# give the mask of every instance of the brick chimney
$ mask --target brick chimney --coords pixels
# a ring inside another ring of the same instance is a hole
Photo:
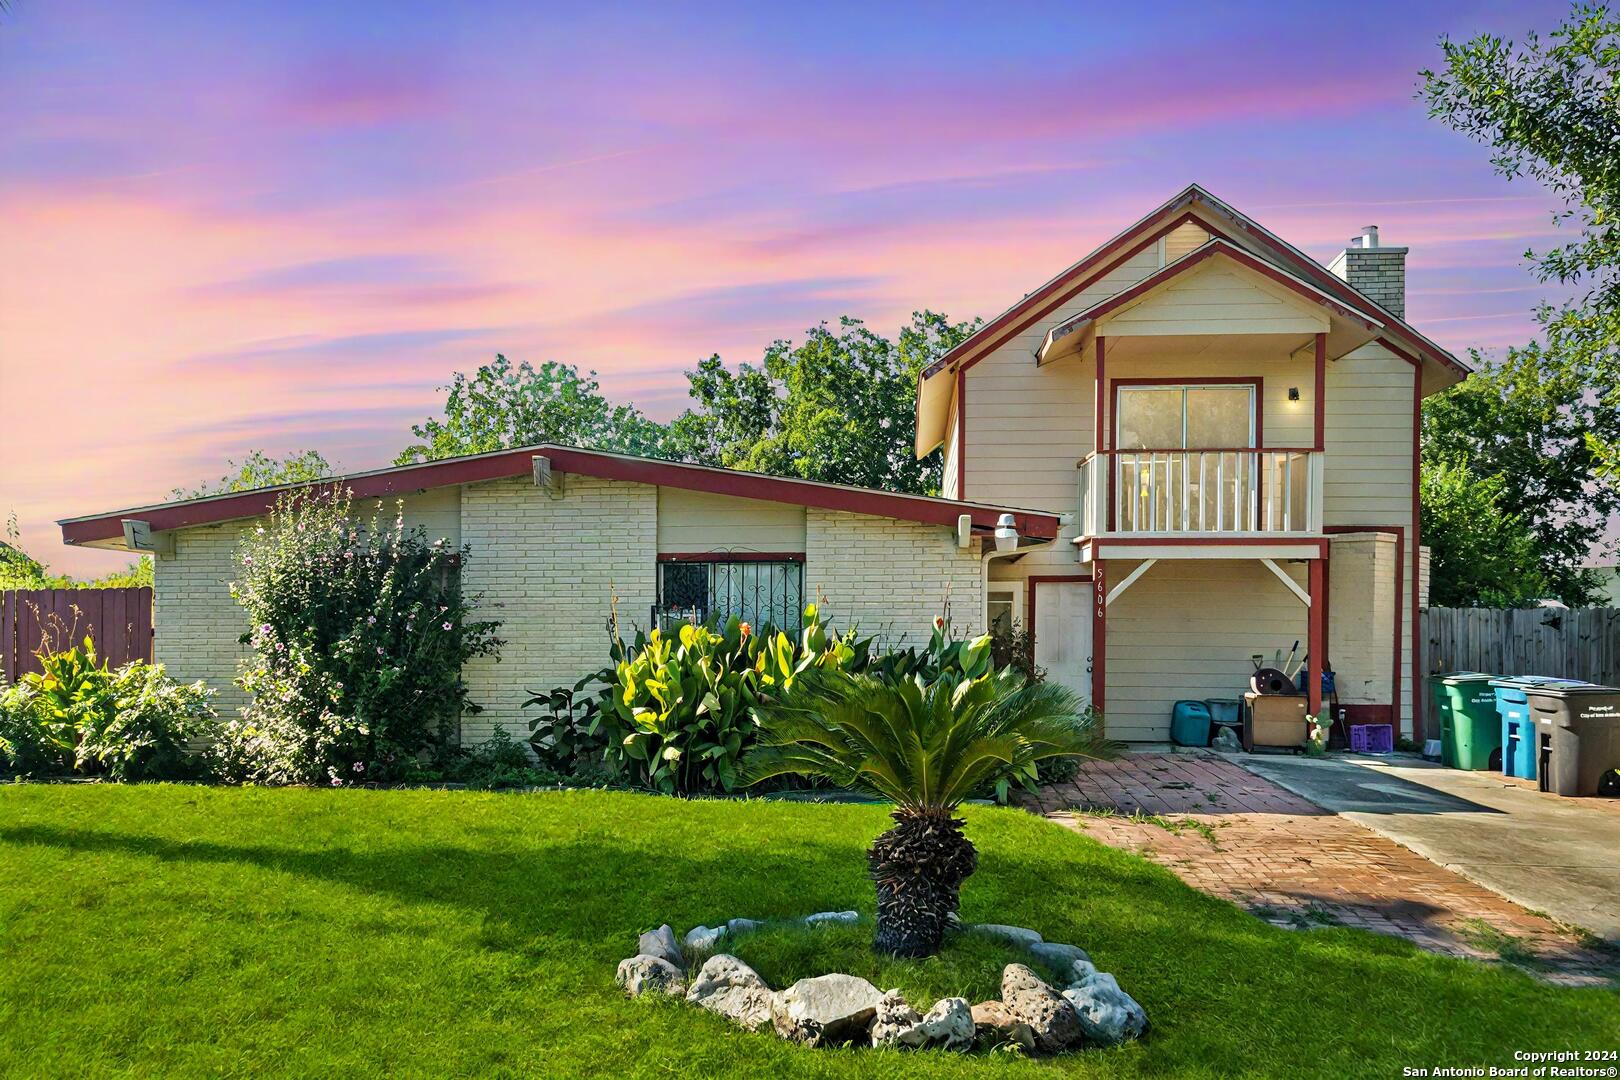
[[[1364,295],[1398,317],[1405,318],[1405,259],[1409,248],[1379,246],[1378,226],[1367,226],[1330,262],[1328,269]]]

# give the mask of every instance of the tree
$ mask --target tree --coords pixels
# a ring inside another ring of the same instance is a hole
[[[197,498],[270,487],[311,482],[331,476],[335,470],[318,451],[312,450],[290,453],[282,458],[273,458],[261,450],[253,450],[239,462],[235,460],[227,460],[227,473],[216,481],[204,483],[188,491],[177,488],[173,491],[174,498]]]
[[[396,465],[548,442],[644,456],[663,456],[664,427],[644,416],[633,404],[613,405],[602,394],[594,371],[583,374],[574,366],[549,360],[536,369],[526,361],[515,365],[499,353],[492,363],[481,366],[471,377],[457,371],[449,385],[439,388],[446,392],[443,419],[433,418],[411,429],[419,442],[403,450],[394,461]]]
[[[152,561],[147,557],[142,557],[129,564],[121,571],[114,571],[96,579],[79,580],[67,575],[51,574],[47,565],[29,555],[22,549],[17,517],[13,511],[8,517],[5,530],[6,539],[0,542],[0,590],[149,587],[153,584]]]
[[[1612,410],[1594,400],[1581,359],[1534,344],[1510,351],[1503,362],[1491,365],[1476,352],[1472,359],[1481,370],[1463,382],[1425,401],[1422,423],[1423,497],[1447,495],[1453,502],[1442,514],[1470,502],[1483,513],[1487,502],[1516,525],[1477,518],[1470,524],[1457,518],[1455,530],[1430,531],[1427,505],[1422,530],[1437,559],[1462,571],[1458,582],[1476,582],[1484,591],[1455,593],[1449,603],[1495,604],[1488,597],[1552,595],[1574,606],[1596,600],[1594,575],[1580,567],[1604,542],[1605,521],[1620,505],[1620,483],[1601,473],[1601,457],[1588,436],[1594,432],[1614,434],[1617,422]],[[1484,533],[1525,530],[1530,542],[1512,547],[1513,557],[1520,559],[1521,587],[1510,584],[1505,548],[1488,569],[1469,570],[1464,553],[1478,550],[1468,528]],[[1480,486],[1479,491],[1459,500],[1461,486]],[[1438,470],[1453,470],[1454,475],[1429,477]],[[1461,546],[1447,551],[1442,545],[1453,541]]]
[[[966,798],[1007,778],[1034,781],[1038,761],[1061,756],[1109,757],[1116,753],[1073,692],[1055,683],[1032,684],[1010,669],[992,670],[988,634],[963,648],[960,671],[946,671],[933,680],[808,671],[782,700],[756,708],[763,746],[748,757],[744,772],[749,784],[786,774],[818,778],[895,803],[894,826],[875,840],[867,856],[877,895],[877,949],[903,957],[936,954],[951,916],[957,912],[961,883],[977,869],[977,853],[954,812]]]
[[[673,422],[667,449],[673,457],[732,468],[911,493],[937,494],[941,470],[937,452],[919,461],[913,453],[917,380],[924,367],[978,329],[979,321],[953,323],[937,312],[918,311],[893,341],[871,331],[858,318],[842,317],[836,332],[824,323],[810,330],[801,344],[779,339],[767,348],[761,365],[743,364],[733,373],[714,355],[687,376],[696,407]]]
[[[1502,509],[1503,482],[1500,476],[1481,479],[1462,462],[1444,461],[1424,465],[1421,487],[1421,534],[1431,550],[1429,602],[1442,607],[1482,606],[1493,607],[1520,607],[1554,592],[1539,569],[1536,537],[1523,519]]]
[[[1620,82],[1620,21],[1607,7],[1582,4],[1544,40],[1532,31],[1521,46],[1487,34],[1459,44],[1443,38],[1444,70],[1422,72],[1430,115],[1493,149],[1494,168],[1509,179],[1527,175],[1543,184],[1565,204],[1556,221],[1573,224],[1580,238],[1546,253],[1525,252],[1540,279],[1578,288],[1580,294],[1562,306],[1545,306],[1538,311],[1548,351],[1564,358],[1589,381],[1611,417],[1620,413]],[[1620,436],[1611,425],[1588,435],[1600,465],[1610,475],[1620,472]]]

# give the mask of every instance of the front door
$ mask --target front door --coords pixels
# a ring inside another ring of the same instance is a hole
[[[1092,586],[1090,580],[1066,581],[1034,581],[1032,594],[1035,664],[1046,671],[1048,680],[1059,683],[1073,690],[1087,703],[1091,701],[1092,639]]]

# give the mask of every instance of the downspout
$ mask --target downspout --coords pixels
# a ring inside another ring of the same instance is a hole
[[[995,545],[981,557],[981,624],[984,633],[990,633],[990,623],[988,610],[989,562],[995,558],[1021,554],[1013,514],[1003,514],[998,521]]]

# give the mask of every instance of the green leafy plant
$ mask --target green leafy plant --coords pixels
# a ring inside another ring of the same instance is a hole
[[[567,777],[604,763],[608,738],[602,726],[602,707],[611,701],[611,688],[615,681],[617,662],[622,659],[623,643],[614,638],[614,664],[584,677],[571,686],[560,686],[548,691],[534,691],[523,707],[539,706],[543,711],[529,722],[529,746],[539,764]]]
[[[214,692],[199,682],[184,685],[168,677],[163,667],[136,660],[113,670],[97,656],[92,638],[86,636],[78,646],[38,653],[42,671],[23,675],[17,684],[0,693],[0,756],[9,770],[18,775],[60,775],[70,771],[122,780],[199,778],[208,772],[207,757],[202,750],[218,727],[211,701]]]
[[[348,490],[334,487],[282,494],[265,523],[246,535],[237,556],[239,580],[231,587],[251,626],[241,639],[253,653],[241,666],[237,683],[251,696],[240,720],[226,724],[221,761],[232,778],[263,783],[386,783],[409,777],[422,763],[450,753],[460,716],[479,711],[468,695],[461,671],[469,658],[498,652],[497,622],[474,618],[477,598],[462,594],[458,570],[468,555],[404,525],[398,503],[390,516],[379,501],[367,525],[355,520]]]
[[[744,778],[751,784],[786,774],[815,777],[895,803],[894,827],[879,837],[868,852],[869,869],[877,890],[877,949],[898,955],[921,956],[937,953],[947,923],[957,909],[961,884],[977,868],[977,854],[953,811],[976,791],[1005,781],[1034,786],[1040,760],[1058,756],[1109,757],[1118,749],[1102,737],[1076,695],[1055,683],[1032,684],[1013,670],[990,671],[988,634],[965,644],[955,657],[959,671],[946,671],[931,681],[915,676],[892,681],[873,673],[819,672],[801,680],[782,700],[763,704],[755,711],[763,730],[761,747],[745,761]]]
[[[536,767],[523,743],[515,739],[501,726],[496,726],[491,737],[456,756],[445,771],[444,779],[478,789],[496,789],[556,785],[560,780],[559,774],[549,769]]]
[[[1312,756],[1320,756],[1326,753],[1330,732],[1334,722],[1330,714],[1324,710],[1317,714],[1306,716],[1309,732],[1306,744],[1307,753]]]
[[[788,690],[809,670],[862,666],[867,660],[867,646],[852,630],[837,636],[822,620],[816,604],[805,607],[804,628],[796,640],[774,629],[755,635],[749,625],[732,617],[723,624],[685,624],[669,635],[657,629],[637,638],[637,646],[623,650],[615,669],[611,692],[599,715],[607,734],[607,759],[638,782],[669,794],[735,790],[739,785],[738,762],[755,741],[757,730],[751,709]]]

